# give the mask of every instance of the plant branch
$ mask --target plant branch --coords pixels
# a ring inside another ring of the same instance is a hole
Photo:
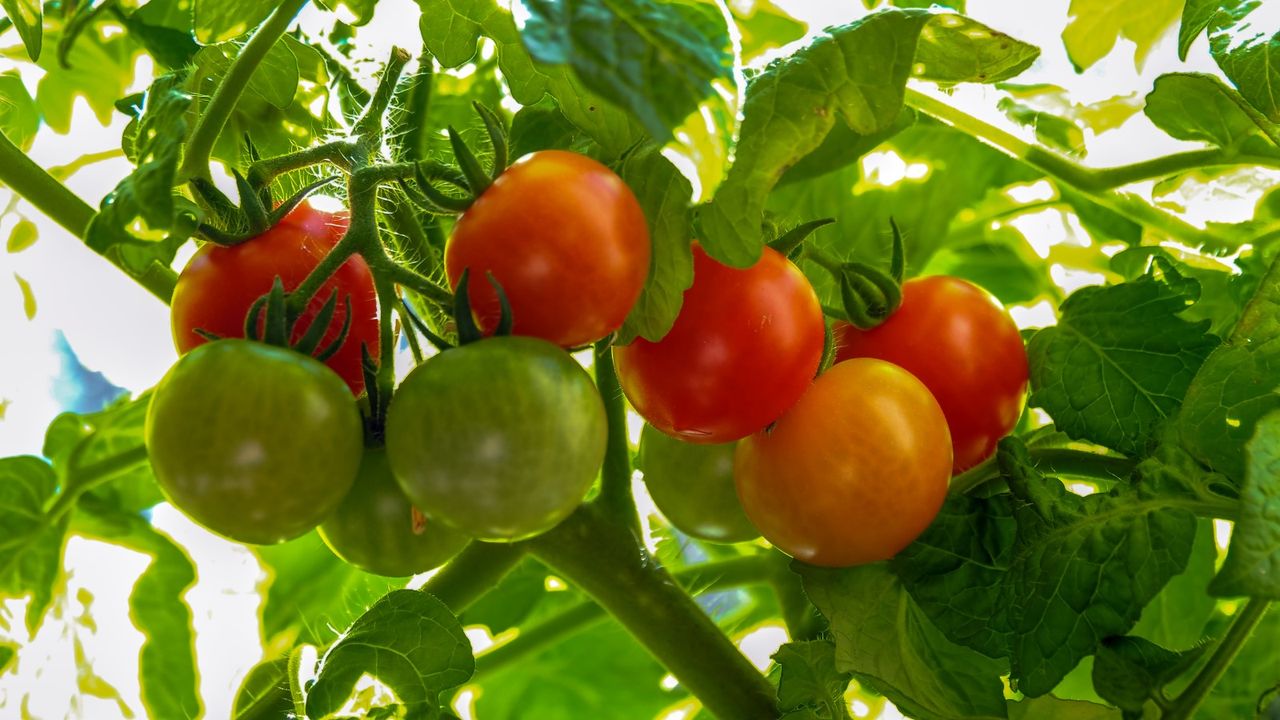
[[[351,170],[351,155],[356,151],[350,141],[334,141],[283,155],[259,160],[250,166],[247,177],[254,186],[260,186],[285,173],[325,163],[330,163],[344,170]]]
[[[614,520],[624,523],[638,534],[640,530],[639,518],[631,486],[631,453],[627,431],[625,403],[614,365],[610,343],[604,339],[594,346],[594,366],[597,388],[604,403],[608,433],[604,462],[601,472],[601,493],[598,501]]]
[[[1027,142],[1006,131],[961,111],[930,95],[907,87],[905,102],[919,111],[968,134],[1082,192],[1097,204],[1194,247],[1210,244],[1223,244],[1221,239],[1147,203],[1136,196],[1113,191],[1119,186],[1145,179],[1150,179],[1206,165],[1230,165],[1259,159],[1233,157],[1221,151],[1191,151],[1129,165],[1098,169],[1087,168],[1058,154]]]
[[[584,630],[607,618],[607,612],[593,601],[585,600],[561,611],[531,628],[522,629],[517,637],[478,656],[474,681],[481,681],[571,635]],[[696,594],[719,591],[743,586],[770,582],[775,575],[767,555],[753,555],[702,564],[674,573],[674,577],[681,586]]]
[[[25,199],[45,215],[83,241],[89,224],[96,212],[92,207],[34,162],[0,131],[0,182]],[[162,301],[169,304],[178,276],[169,268],[155,262],[142,274],[132,273],[115,253],[99,254],[123,271]]]
[[[457,556],[430,578],[420,589],[440,599],[455,615],[459,615],[478,599],[491,590],[523,559],[525,552],[523,545],[515,544],[488,543],[473,541],[462,550]]]
[[[54,523],[70,510],[84,493],[111,479],[117,474],[147,460],[149,456],[145,445],[123,451],[98,462],[82,467],[72,467],[68,474],[66,485],[45,513],[45,522],[48,526]]]
[[[1205,664],[1182,693],[1174,700],[1170,709],[1162,714],[1162,720],[1189,720],[1233,661],[1269,608],[1272,601],[1260,598],[1251,598],[1236,617],[1227,632]]]
[[[708,711],[723,720],[776,720],[773,688],[661,565],[651,560],[630,529],[610,519],[596,504],[583,506],[556,528],[526,543],[533,553],[560,575],[586,593],[612,615],[699,700]]]
[[[1136,466],[1136,462],[1127,458],[1065,448],[1032,448],[1027,450],[1036,469],[1048,475],[1063,475],[1111,481],[1127,478]],[[952,478],[949,490],[953,495],[967,493],[987,483],[1000,477],[1000,472],[994,455],[980,464]]]
[[[251,77],[276,41],[285,33],[295,17],[309,0],[283,0],[280,4],[255,32],[232,62],[199,119],[186,147],[184,160],[179,177],[185,180],[194,177],[209,178],[209,160],[215,143],[232,114]]]

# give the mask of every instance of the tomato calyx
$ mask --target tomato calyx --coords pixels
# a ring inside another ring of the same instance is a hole
[[[840,287],[842,305],[840,309],[824,308],[825,313],[848,322],[860,330],[869,330],[883,323],[898,309],[902,301],[902,284],[905,272],[905,255],[901,233],[895,221],[889,218],[893,239],[890,269],[886,271],[861,261],[842,261],[815,247],[806,247],[800,252],[801,256],[814,262],[832,275]]]
[[[497,294],[500,310],[500,317],[496,328],[492,334],[486,335],[477,323],[472,312],[469,292],[470,268],[464,269],[455,292],[452,313],[457,335],[457,344],[451,343],[432,331],[422,319],[410,308],[406,307],[406,315],[410,320],[410,324],[441,352],[489,337],[510,335],[514,324],[514,317],[508,297],[501,284],[490,271],[486,273],[486,278]]]
[[[232,172],[241,201],[238,207],[210,181],[194,177],[190,183],[200,204],[207,214],[216,220],[216,225],[206,222],[200,223],[197,229],[203,240],[224,246],[237,245],[257,237],[278,224],[313,193],[337,179],[336,175],[320,179],[306,186],[271,210],[267,209],[272,203],[269,187],[265,185],[256,187],[233,167]]]
[[[508,133],[501,115],[479,102],[473,102],[473,108],[484,124],[493,156],[491,168],[486,170],[471,147],[465,142],[453,126],[446,128],[450,143],[457,165],[456,167],[433,161],[418,161],[414,169],[414,186],[403,180],[401,186],[411,201],[432,213],[455,214],[465,212],[474,202],[508,167]],[[437,181],[451,185],[458,194],[448,193],[436,186]]]

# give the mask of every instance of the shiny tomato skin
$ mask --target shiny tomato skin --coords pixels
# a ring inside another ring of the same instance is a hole
[[[471,539],[441,523],[414,516],[413,506],[393,477],[384,448],[366,448],[356,481],[340,505],[318,529],[321,537],[333,552],[346,562],[367,572],[389,577],[403,577],[426,572],[442,565],[459,552]]]
[[[515,334],[539,337],[566,348],[586,345],[618,329],[637,300],[647,276],[650,262],[650,238],[642,209],[629,187],[612,170],[587,157],[567,151],[549,150],[529,154],[508,167],[460,218],[446,246],[445,265],[450,285],[456,288],[464,270],[469,268],[469,299],[482,329],[491,333],[500,318],[499,296],[485,277],[490,271],[500,283],[512,306]]]
[[[734,443],[712,445],[684,443],[646,425],[642,431],[636,464],[643,474],[644,481],[655,506],[674,527],[688,535],[708,542],[729,543],[743,542],[759,537],[759,533],[746,516],[737,498],[733,475]]]
[[[302,205],[279,224],[253,239],[228,247],[206,244],[193,256],[179,276],[170,307],[176,349],[183,354],[208,341],[194,331],[199,328],[224,338],[243,338],[245,318],[254,300],[269,292],[276,276],[280,276],[287,291],[296,287],[323,258],[345,231],[343,216],[318,213]],[[377,302],[371,272],[362,258],[352,256],[320,288],[295,327],[294,341],[301,337],[335,288],[339,290],[338,305],[321,345],[321,349],[339,336],[345,317],[344,298],[350,297],[352,320],[347,339],[337,353],[325,361],[357,395],[364,389],[361,344],[367,345],[375,359],[379,355]]]
[[[348,212],[344,210],[331,213],[313,208],[308,202],[304,201],[298,205],[281,220],[281,224],[293,226],[311,235],[327,237],[331,242],[336,243],[344,235],[350,224],[350,217]]]
[[[693,244],[694,282],[684,295],[682,308],[670,332],[656,343],[641,338],[613,350],[621,386],[636,411],[654,427],[683,441],[697,443],[722,443],[735,441],[759,430],[778,418],[797,400],[814,378],[823,352],[824,322],[817,295],[801,271],[782,255],[766,247],[758,263],[744,270],[728,267],[711,258],[697,243]]]
[[[954,446],[954,474],[966,470],[993,455],[998,441],[1013,429],[1022,411],[1028,380],[1028,367],[1025,346],[1015,323],[997,300],[986,291],[962,279],[946,276],[929,276],[905,282],[901,307],[883,324],[866,332],[840,322],[836,327],[837,362],[857,357],[879,358],[903,367],[923,382],[933,394],[947,417]]]
[[[774,427],[738,442],[734,470],[738,496],[747,515],[769,542],[798,560],[819,566],[844,567],[888,559],[911,543],[933,520],[945,499],[952,465],[950,440],[945,417],[926,387],[905,370],[881,360],[855,359],[836,365],[821,375]]]
[[[386,448],[393,474],[409,499],[430,519],[441,521],[479,540],[518,541],[548,530],[573,512],[582,502],[597,477],[604,458],[607,428],[602,400],[587,372],[559,347],[538,338],[505,336],[480,340],[433,356],[410,372],[393,396],[386,422]]]
[[[179,359],[156,387],[145,422],[145,441],[158,484],[171,503],[201,525],[234,541],[271,545],[301,536],[325,520],[343,500],[356,477],[363,452],[363,424],[355,402],[339,377],[318,361],[283,348],[236,338],[204,344]]]

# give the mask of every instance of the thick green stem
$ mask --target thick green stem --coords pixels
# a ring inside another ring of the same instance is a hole
[[[1051,475],[1061,475],[1110,481],[1124,479],[1130,475],[1137,464],[1132,459],[1067,448],[1031,448],[1028,452],[1033,463],[1040,472]],[[952,478],[948,491],[953,494],[967,493],[1001,476],[994,456],[980,464]]]
[[[348,141],[335,141],[283,155],[259,160],[251,166],[247,177],[252,185],[262,185],[285,173],[325,163],[329,163],[348,171],[351,166],[351,158],[355,151],[353,144]]]
[[[232,114],[251,77],[276,41],[285,33],[295,17],[309,0],[284,0],[254,33],[237,55],[202,113],[186,146],[184,161],[179,176],[185,179],[193,177],[209,178],[209,160],[215,143]]]
[[[1217,237],[1155,207],[1136,197],[1111,191],[1119,186],[1145,179],[1151,179],[1208,165],[1226,165],[1257,162],[1257,158],[1232,157],[1221,151],[1194,151],[1123,166],[1099,169],[1088,168],[1057,154],[1027,142],[1008,132],[967,114],[928,94],[907,88],[904,102],[920,111],[979,139],[1001,151],[1034,167],[1059,181],[1076,188],[1098,204],[1144,225],[1158,230],[1191,246],[1221,242]]]
[[[392,263],[389,269],[395,282],[410,290],[418,293],[425,298],[449,306],[453,300],[453,294],[424,276],[408,268]]]
[[[380,82],[364,113],[357,121],[354,127],[354,132],[370,151],[375,150],[382,140],[383,116],[386,112],[394,93],[396,83],[411,57],[408,52],[400,48],[392,48],[391,54],[384,69]]]
[[[1192,717],[1197,709],[1231,664],[1269,608],[1271,601],[1259,598],[1249,600],[1233,621],[1227,632],[1206,663],[1187,687],[1173,702],[1171,708],[1162,714],[1162,720],[1187,720]]]
[[[650,559],[629,528],[612,520],[595,504],[582,507],[554,529],[528,542],[531,551],[553,570],[586,593],[615,618],[697,698],[707,710],[723,720],[776,720],[773,687],[748,661],[662,566]]]
[[[460,614],[486,593],[494,588],[524,557],[525,548],[518,544],[488,543],[473,541],[442,569],[429,579],[420,589],[438,598],[455,614]]]
[[[631,454],[628,436],[625,403],[614,365],[610,343],[601,340],[594,347],[594,366],[597,387],[605,408],[608,430],[605,458],[601,472],[601,493],[598,501],[607,511],[612,518],[625,524],[638,533],[640,529],[639,518],[631,486]]]
[[[588,600],[569,607],[535,626],[523,629],[515,639],[478,656],[475,679],[481,681],[521,660],[529,657],[551,645],[608,617],[606,611],[597,604]],[[708,563],[676,572],[674,576],[681,586],[696,594],[719,591],[749,585],[771,582],[777,575],[767,555],[755,555]]]
[[[95,214],[94,209],[29,158],[0,131],[0,182],[25,199],[45,215],[80,239],[85,239],[88,226]],[[115,253],[107,253],[104,257],[133,278],[147,290],[167,304],[172,296],[177,276],[171,269],[154,263],[145,272],[138,274],[132,273]]]

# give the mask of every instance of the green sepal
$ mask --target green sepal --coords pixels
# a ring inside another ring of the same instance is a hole
[[[453,312],[457,329],[458,341],[459,346],[468,344],[483,339],[484,335],[473,317],[470,304],[468,288],[469,284],[470,268],[465,268],[462,273],[454,294],[454,305]]]
[[[797,258],[802,251],[802,243],[819,228],[834,223],[835,218],[823,218],[804,223],[780,235],[767,243],[770,248],[793,260]]]
[[[505,171],[509,161],[508,152],[507,130],[501,116],[491,109],[476,100],[473,106],[485,126],[487,135],[490,141],[494,156],[492,170],[490,176],[494,180]]]
[[[447,132],[454,155],[473,195],[477,197],[485,191],[493,180],[484,170],[479,160],[454,128],[449,125]]]

